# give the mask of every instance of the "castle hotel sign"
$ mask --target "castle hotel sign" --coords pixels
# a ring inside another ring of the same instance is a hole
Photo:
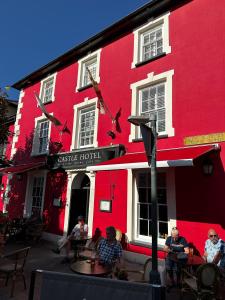
[[[63,168],[64,169],[71,169],[84,168],[87,166],[94,165],[107,160],[120,156],[124,154],[124,149],[123,145],[113,145],[113,146],[97,148],[92,149],[88,150],[78,150],[70,152],[57,154],[58,155],[53,155],[48,157],[48,165],[49,163],[51,169]]]

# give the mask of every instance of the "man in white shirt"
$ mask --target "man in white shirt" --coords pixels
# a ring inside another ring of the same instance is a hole
[[[66,249],[66,256],[62,262],[64,263],[69,262],[69,255],[71,248],[71,241],[81,241],[86,239],[88,234],[88,226],[89,225],[85,224],[83,216],[79,216],[78,219],[78,224],[76,224],[72,231],[70,235],[59,240],[57,249],[55,249],[51,250],[55,253],[59,254],[61,249],[64,248]]]
[[[214,229],[210,229],[208,232],[208,238],[205,243],[205,251],[203,257],[207,263],[218,263],[218,257],[220,253],[221,243],[221,241],[223,240],[219,239],[218,235]]]

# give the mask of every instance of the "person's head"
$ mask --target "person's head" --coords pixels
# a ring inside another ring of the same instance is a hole
[[[110,226],[106,228],[106,237],[108,241],[112,241],[116,240],[116,231],[114,227],[112,226]]]
[[[173,227],[171,231],[171,234],[172,238],[177,239],[179,236],[179,229],[178,231],[177,227]]]
[[[208,233],[208,237],[212,242],[212,243],[216,244],[218,241],[219,240],[218,235],[215,230],[211,228],[212,229],[209,229]]]
[[[77,219],[79,224],[84,224],[84,217],[82,216],[78,216],[78,218]]]
[[[93,236],[92,239],[94,242],[98,240],[101,236],[101,230],[98,228],[96,228]]]

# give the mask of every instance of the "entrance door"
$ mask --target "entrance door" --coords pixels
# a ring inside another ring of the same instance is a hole
[[[71,233],[72,230],[77,223],[77,218],[80,214],[84,217],[85,221],[85,223],[88,223],[89,198],[90,192],[90,182],[89,177],[85,174],[84,173],[77,175],[74,179],[72,185],[71,197],[70,206],[70,215],[69,220],[68,233]]]

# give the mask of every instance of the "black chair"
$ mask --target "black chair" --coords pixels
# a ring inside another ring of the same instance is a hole
[[[15,282],[20,275],[23,279],[24,285],[25,290],[26,288],[26,284],[24,272],[24,269],[26,261],[30,247],[25,247],[27,248],[20,249],[12,252],[3,256],[0,261],[0,276],[5,278],[6,279],[5,284],[7,286],[9,278],[11,277],[12,279],[12,285],[10,297],[13,297],[15,285]]]
[[[219,283],[220,277],[220,273],[219,269],[215,264],[211,263],[207,263],[202,265],[197,269],[196,274],[195,276],[184,269],[182,271],[182,283],[181,296],[182,298],[184,291],[189,291],[196,296],[196,299],[216,299],[216,296],[218,292]]]

